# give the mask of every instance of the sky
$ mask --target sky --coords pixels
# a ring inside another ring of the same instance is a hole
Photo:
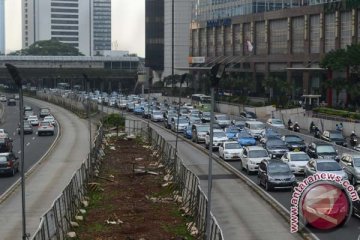
[[[145,57],[145,0],[112,0],[112,34],[113,50],[123,50],[138,54],[138,56]],[[5,6],[6,50],[7,52],[21,49],[21,0],[5,0]]]

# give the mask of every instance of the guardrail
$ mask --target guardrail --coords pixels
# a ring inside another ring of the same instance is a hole
[[[193,216],[194,220],[193,225],[198,229],[200,237],[204,237],[206,226],[206,212],[208,200],[204,192],[200,186],[200,181],[196,174],[191,171],[184,163],[182,159],[177,154],[173,146],[169,143],[153,128],[145,122],[140,120],[132,120],[126,119],[125,129],[128,134],[140,135],[143,139],[150,140],[151,144],[155,150],[159,152],[162,158],[162,164],[168,169],[172,179],[182,198],[182,208],[188,215]],[[214,215],[211,212],[210,233],[210,240],[222,240],[224,239],[222,231]]]
[[[91,152],[81,165],[81,166],[73,175],[69,183],[53,203],[49,210],[41,217],[40,224],[36,232],[31,238],[33,240],[66,239],[66,234],[71,227],[70,222],[78,212],[78,210],[87,193],[87,184],[94,171],[99,166],[99,160],[103,153],[101,149],[101,145],[103,137],[103,128],[101,124],[93,142],[93,147]]]

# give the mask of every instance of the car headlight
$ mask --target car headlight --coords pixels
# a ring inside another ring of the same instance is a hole
[[[295,181],[296,179],[297,178],[293,175],[290,179],[290,181]]]

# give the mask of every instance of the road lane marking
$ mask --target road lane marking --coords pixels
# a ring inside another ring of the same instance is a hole
[[[13,136],[17,135],[16,134],[16,132],[13,132]]]
[[[18,151],[18,154],[22,153],[21,152],[21,151],[22,150]]]
[[[30,142],[29,142],[25,145],[28,146],[30,145]]]
[[[32,137],[32,140],[35,140],[35,137]]]

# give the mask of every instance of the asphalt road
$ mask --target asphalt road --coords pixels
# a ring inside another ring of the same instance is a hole
[[[329,231],[319,231],[316,229],[310,227],[310,229],[319,239],[324,240],[336,240],[340,239],[353,240],[358,240],[360,236],[360,219],[355,217],[351,217],[350,221],[346,225],[336,229]],[[291,194],[290,190],[278,190],[269,192],[271,196],[275,198],[279,203],[288,209],[290,209],[290,202]],[[228,163],[237,169],[245,175],[249,179],[255,183],[258,183],[257,175],[255,174],[248,176],[244,171],[240,171],[240,161],[228,161]],[[302,129],[302,133],[309,136],[306,140],[306,144],[309,144],[311,140],[318,140],[310,136],[308,131]],[[339,153],[351,151],[349,148],[345,148],[341,147]],[[285,129],[280,132],[285,133],[291,134],[295,133]],[[159,126],[163,127],[163,123],[155,123]],[[227,176],[222,177],[229,177],[233,176],[230,172]],[[218,151],[213,153],[218,156]],[[302,179],[302,176],[297,178]],[[204,144],[201,145],[205,148]]]
[[[26,134],[24,139],[25,159],[25,171],[28,171],[46,152],[54,141],[56,137],[58,131],[58,127],[55,128],[55,132],[53,136],[44,136],[38,137],[36,128],[35,126],[33,134]],[[4,121],[0,126],[0,128],[4,128],[9,134],[9,135],[13,140],[13,151],[16,156],[20,157],[20,136],[17,131],[18,123],[20,122],[19,107],[19,101],[17,101],[17,106],[9,106],[5,103],[3,103],[4,107],[4,112],[5,116]],[[20,173],[16,173],[13,177],[4,175],[0,175],[0,196],[11,186],[20,178]],[[39,111],[39,106],[25,101],[23,105],[30,105],[33,109],[34,113],[38,115]]]

